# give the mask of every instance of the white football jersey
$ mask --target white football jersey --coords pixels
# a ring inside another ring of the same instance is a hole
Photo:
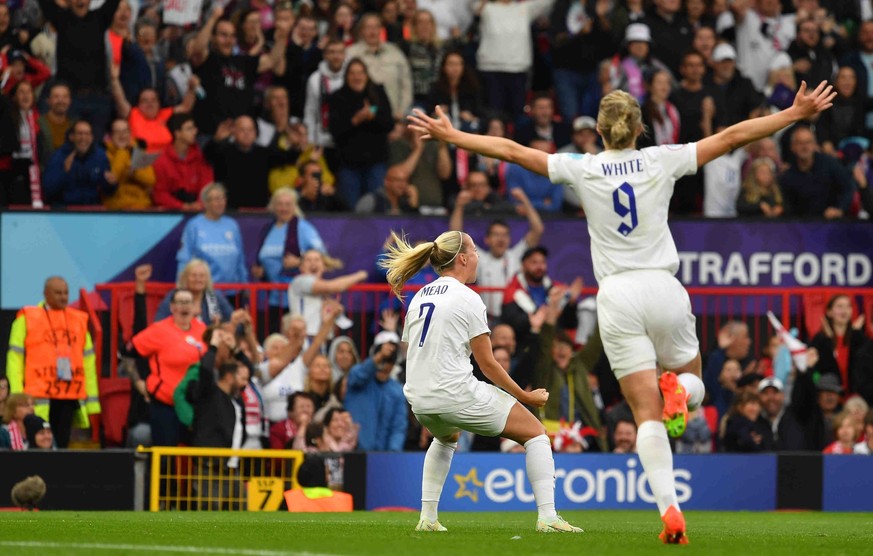
[[[417,292],[409,303],[402,337],[402,341],[408,343],[405,394],[414,412],[420,414],[450,413],[473,405],[477,401],[475,394],[480,383],[472,374],[470,339],[489,332],[485,306],[478,294],[454,278],[450,277],[440,277]]]
[[[669,205],[676,179],[697,172],[696,143],[668,145],[636,150],[608,150],[596,155],[568,153],[549,155],[548,160],[549,178],[555,183],[563,183],[572,188],[581,200],[588,222],[594,274],[599,283],[608,276],[628,270],[651,269],[664,269],[675,275],[679,264],[678,254],[667,222]]]

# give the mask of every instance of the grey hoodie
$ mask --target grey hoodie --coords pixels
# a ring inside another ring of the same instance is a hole
[[[361,362],[359,351],[354,342],[349,336],[338,336],[331,341],[328,353],[328,358],[331,364],[332,374],[332,383],[336,384],[345,374],[338,366],[335,359],[337,350],[340,343],[347,343],[351,345],[355,360],[352,366],[353,366]]]
[[[332,72],[329,68],[326,61],[322,60],[319,64],[318,70],[311,75],[307,81],[303,120],[307,128],[309,143],[319,146],[330,147],[335,146],[333,139],[322,116],[322,93],[331,94],[343,86],[346,63],[338,72]]]

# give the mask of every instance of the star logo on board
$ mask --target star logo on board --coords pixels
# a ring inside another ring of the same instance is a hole
[[[459,487],[454,496],[457,499],[464,497],[470,498],[474,503],[478,503],[478,488],[474,487],[483,487],[485,484],[478,479],[476,467],[470,469],[466,475],[455,474],[454,477]]]

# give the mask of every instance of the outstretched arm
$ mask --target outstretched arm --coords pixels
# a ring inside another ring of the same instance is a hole
[[[526,147],[508,139],[497,137],[472,134],[460,131],[454,128],[439,105],[436,108],[436,118],[431,118],[419,109],[414,109],[414,115],[408,116],[411,128],[422,134],[422,138],[438,140],[453,144],[463,149],[477,153],[491,158],[495,158],[516,164],[541,175],[548,177],[548,153]]]
[[[837,93],[823,80],[814,91],[807,94],[807,83],[803,80],[791,107],[771,115],[744,121],[731,126],[716,134],[703,139],[696,143],[698,167],[749,143],[771,135],[780,130],[830,108]]]

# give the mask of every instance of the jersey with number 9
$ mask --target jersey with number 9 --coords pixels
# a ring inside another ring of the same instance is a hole
[[[574,189],[582,203],[588,222],[594,272],[597,282],[610,275],[629,270],[650,269],[664,269],[675,275],[679,264],[678,254],[667,223],[669,205],[676,179],[697,172],[696,144],[690,144],[653,147],[640,150],[611,150],[595,155],[563,154],[550,155],[548,159],[549,178],[555,183],[562,183]]]
[[[415,414],[450,413],[473,405],[477,400],[475,393],[480,383],[472,374],[470,339],[489,332],[485,306],[478,294],[454,278],[450,277],[440,277],[417,292],[409,302],[402,338],[408,344],[406,383],[403,390]]]

